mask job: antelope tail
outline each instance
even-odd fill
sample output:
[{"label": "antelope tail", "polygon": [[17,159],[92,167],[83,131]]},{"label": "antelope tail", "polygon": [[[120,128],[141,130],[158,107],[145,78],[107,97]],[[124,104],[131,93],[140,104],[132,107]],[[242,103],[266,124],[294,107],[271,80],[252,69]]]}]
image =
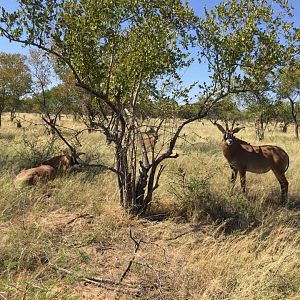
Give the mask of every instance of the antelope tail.
[{"label": "antelope tail", "polygon": [[290,161],[289,158],[289,156],[286,157],[288,158],[287,165],[285,171],[286,172],[288,170]]}]

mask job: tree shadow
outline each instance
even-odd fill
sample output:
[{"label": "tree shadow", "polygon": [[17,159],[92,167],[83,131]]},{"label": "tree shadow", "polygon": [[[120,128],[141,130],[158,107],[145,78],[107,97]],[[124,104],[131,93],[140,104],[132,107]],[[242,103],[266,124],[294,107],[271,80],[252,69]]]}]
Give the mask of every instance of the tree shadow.
[{"label": "tree shadow", "polygon": [[12,133],[1,133],[0,136],[0,140],[2,140],[11,141],[15,139],[16,135]]},{"label": "tree shadow", "polygon": [[300,211],[300,197],[297,195],[290,195],[288,201],[286,205],[287,209],[288,209],[292,211]]},{"label": "tree shadow", "polygon": [[79,176],[81,182],[84,183],[93,181],[95,177],[107,171],[99,168],[73,168],[68,172],[68,176],[73,176],[79,174],[80,174],[80,178]]},{"label": "tree shadow", "polygon": [[[299,196],[294,194],[290,194],[288,197],[288,201],[285,203],[282,202],[279,193],[274,190],[273,192],[272,190],[264,200],[264,205],[270,207],[268,208],[276,209],[281,208],[285,208],[292,211],[299,211],[300,209],[300,198]],[[257,197],[255,197],[254,200],[257,200]]]}]

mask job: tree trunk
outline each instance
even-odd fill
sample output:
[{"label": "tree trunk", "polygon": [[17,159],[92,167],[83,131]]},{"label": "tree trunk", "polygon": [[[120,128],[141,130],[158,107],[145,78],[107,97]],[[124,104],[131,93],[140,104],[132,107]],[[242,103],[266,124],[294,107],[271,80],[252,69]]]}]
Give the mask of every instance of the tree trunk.
[{"label": "tree trunk", "polygon": [[261,118],[255,121],[255,123],[256,135],[259,141],[262,141],[264,138],[264,123],[262,118]]},{"label": "tree trunk", "polygon": [[2,125],[2,111],[0,111],[0,128]]},{"label": "tree trunk", "polygon": [[295,124],[295,135],[296,139],[299,139],[299,125],[297,121]]},{"label": "tree trunk", "polygon": [[282,132],[285,133],[287,133],[288,123],[284,123],[282,128]]},{"label": "tree trunk", "polygon": [[134,172],[131,165],[129,165],[127,155],[127,151],[119,145],[116,145],[116,156],[118,176],[118,182],[120,197],[120,205],[129,213],[137,216],[144,215],[149,207],[152,197],[153,191],[157,188],[154,185],[156,165],[154,162],[151,166],[145,167],[142,161],[140,161],[140,166],[138,170],[139,174],[137,180],[133,174]]},{"label": "tree trunk", "polygon": [[289,97],[290,104],[291,108],[291,112],[292,116],[295,126],[295,135],[296,139],[299,139],[299,126],[297,118],[297,113],[295,107],[295,102]]},{"label": "tree trunk", "polygon": [[10,120],[12,123],[15,118],[16,116],[16,111],[13,107],[13,109],[11,109],[10,114]]}]

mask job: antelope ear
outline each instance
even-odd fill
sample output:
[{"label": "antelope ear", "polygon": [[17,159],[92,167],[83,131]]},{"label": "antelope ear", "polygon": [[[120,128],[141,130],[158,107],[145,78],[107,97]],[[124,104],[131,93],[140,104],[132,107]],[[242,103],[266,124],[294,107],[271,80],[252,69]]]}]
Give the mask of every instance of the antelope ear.
[{"label": "antelope ear", "polygon": [[245,129],[244,125],[243,127],[237,127],[231,131],[233,132],[231,133],[238,133],[240,130]]}]

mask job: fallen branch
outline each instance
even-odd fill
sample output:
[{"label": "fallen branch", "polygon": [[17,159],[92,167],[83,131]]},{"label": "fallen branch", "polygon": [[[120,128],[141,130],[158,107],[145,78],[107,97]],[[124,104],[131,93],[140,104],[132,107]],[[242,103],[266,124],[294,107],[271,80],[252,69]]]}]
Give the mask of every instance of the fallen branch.
[{"label": "fallen branch", "polygon": [[139,249],[140,245],[142,241],[143,240],[138,240],[140,241],[135,240],[132,234],[131,227],[130,230],[130,237],[133,241],[135,245],[135,247],[133,255],[127,266],[125,270],[121,276],[119,280],[120,284],[122,282],[130,270],[133,263],[136,257],[136,254]]},{"label": "fallen branch", "polygon": [[[127,284],[120,283],[120,282],[102,278],[92,277],[82,277],[81,279],[85,282],[91,284],[104,288],[111,291],[116,291],[121,292],[125,294],[137,295],[140,293],[140,289],[141,289],[140,285],[127,283]],[[66,274],[71,275],[76,275],[73,271],[63,268],[51,263],[49,263],[50,266],[59,271]]]},{"label": "fallen branch", "polygon": [[81,218],[87,218],[85,217],[93,218],[94,216],[90,214],[86,213],[84,214],[80,214],[82,215],[77,216],[69,221],[68,220],[67,225],[71,224],[72,223],[78,219]]},{"label": "fallen branch", "polygon": [[195,232],[199,229],[197,228],[193,228],[191,229],[190,229],[173,237],[167,238],[166,240],[168,241],[175,240],[179,238],[184,236],[185,235]]}]

